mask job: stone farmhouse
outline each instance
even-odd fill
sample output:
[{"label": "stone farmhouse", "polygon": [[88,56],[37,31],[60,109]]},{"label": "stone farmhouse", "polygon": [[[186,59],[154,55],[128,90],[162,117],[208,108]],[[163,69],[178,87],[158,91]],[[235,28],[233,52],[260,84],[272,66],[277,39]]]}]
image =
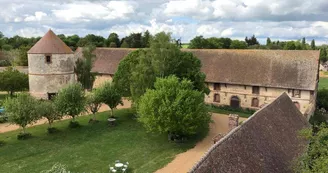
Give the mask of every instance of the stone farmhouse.
[{"label": "stone farmhouse", "polygon": [[[296,51],[286,50],[227,50],[221,49],[211,50],[183,49],[181,50],[191,52],[201,60],[202,64],[202,70],[206,75],[206,81],[208,86],[211,91],[205,100],[209,104],[218,105],[229,105],[233,107],[238,107],[254,109],[259,109],[279,97],[282,93],[286,92],[298,109],[308,118],[314,113],[319,76],[319,51],[311,50]],[[75,53],[50,30],[37,44],[28,51],[30,92],[35,96],[45,98],[49,98],[58,92],[59,89],[68,83],[74,82],[74,61],[78,58],[82,56],[82,49],[78,48]],[[95,48],[96,59],[92,71],[99,73],[94,85],[96,87],[105,81],[111,80],[117,69],[120,61],[127,55],[136,49],[112,48]]]},{"label": "stone farmhouse", "polygon": [[243,124],[235,128],[213,145],[199,162],[195,164],[190,173],[220,173],[218,172],[232,173],[293,173],[293,161],[299,157],[306,149],[308,141],[297,136],[299,131],[310,126],[306,119],[302,115],[292,101],[287,93],[283,93],[270,103],[262,108],[245,121]]}]

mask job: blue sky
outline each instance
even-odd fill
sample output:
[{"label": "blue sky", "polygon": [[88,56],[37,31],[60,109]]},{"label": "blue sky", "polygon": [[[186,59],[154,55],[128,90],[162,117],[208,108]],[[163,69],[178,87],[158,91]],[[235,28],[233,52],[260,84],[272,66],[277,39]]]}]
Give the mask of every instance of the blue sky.
[{"label": "blue sky", "polygon": [[328,0],[276,0],[272,2],[264,0],[149,0],[114,1],[102,0],[54,0],[50,1],[44,0],[0,0],[0,31],[7,36],[11,36],[18,35],[28,37],[37,36],[41,36],[50,28],[54,30],[57,34],[64,34],[69,35],[76,34],[83,36],[90,33],[100,35],[107,37],[112,32],[117,32],[121,38],[133,32],[143,32],[148,29],[152,34],[162,31],[171,32],[174,38],[182,38],[183,42],[187,42],[194,37],[201,34],[205,37],[228,37],[242,40],[247,36],[255,34],[263,44],[268,36],[275,40],[295,40],[304,37],[309,41],[314,38],[318,44],[326,44],[328,40]]}]

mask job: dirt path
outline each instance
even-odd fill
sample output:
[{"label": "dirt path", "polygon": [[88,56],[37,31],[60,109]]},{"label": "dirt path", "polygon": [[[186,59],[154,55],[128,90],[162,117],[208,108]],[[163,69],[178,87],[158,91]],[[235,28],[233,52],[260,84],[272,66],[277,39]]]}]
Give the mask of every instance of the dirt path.
[{"label": "dirt path", "polygon": [[[1,123],[0,126],[0,133],[2,133],[19,129],[20,127],[16,125],[14,125],[7,123]],[[131,106],[131,102],[125,99],[123,101],[124,106],[119,105],[117,108],[117,109],[130,108]],[[31,125],[27,126],[29,127],[44,124],[48,123],[46,119],[42,119]],[[102,105],[102,106],[99,111],[100,112],[108,111],[111,109],[106,105]],[[66,116],[62,119],[70,119],[70,117],[68,116]],[[84,115],[88,115],[90,113],[88,113]]]},{"label": "dirt path", "polygon": [[[213,144],[212,138],[218,134],[221,133],[226,133],[228,130],[228,117],[227,115],[219,114],[213,114],[211,119],[215,122],[210,124],[210,130],[208,136],[200,142],[196,144],[196,146],[192,149],[180,154],[178,154],[174,160],[164,167],[156,171],[156,173],[185,173],[189,171],[195,163],[201,159],[201,158],[205,153]],[[244,118],[240,118],[240,121],[244,121],[246,119]]]}]

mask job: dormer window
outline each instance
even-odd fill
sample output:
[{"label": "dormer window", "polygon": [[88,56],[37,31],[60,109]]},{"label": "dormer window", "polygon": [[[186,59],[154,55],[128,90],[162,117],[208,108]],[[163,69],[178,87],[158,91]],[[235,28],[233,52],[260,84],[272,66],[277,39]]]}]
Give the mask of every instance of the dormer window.
[{"label": "dormer window", "polygon": [[52,62],[51,59],[51,55],[46,55],[45,58],[46,63],[51,63]]}]

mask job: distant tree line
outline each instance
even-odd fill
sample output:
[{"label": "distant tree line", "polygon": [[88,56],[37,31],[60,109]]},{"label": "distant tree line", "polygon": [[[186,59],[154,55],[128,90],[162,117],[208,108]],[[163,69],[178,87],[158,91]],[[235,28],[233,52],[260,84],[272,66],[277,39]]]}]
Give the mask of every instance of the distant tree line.
[{"label": "distant tree line", "polygon": [[219,38],[215,37],[205,38],[202,36],[197,36],[190,41],[189,48],[192,49],[259,49],[282,50],[321,50],[320,54],[320,58],[321,62],[325,62],[328,60],[327,53],[327,45],[317,46],[315,44],[315,40],[313,39],[310,44],[306,43],[306,39],[304,37],[300,40],[292,41],[273,41],[268,37],[265,45],[261,45],[257,39],[255,35],[254,35],[249,38],[246,36],[245,41],[237,40],[233,40],[230,38],[225,38],[223,37]]},{"label": "distant tree line", "polygon": [[[250,36],[252,37],[246,37],[244,41],[221,37],[221,38],[214,37],[206,38],[202,36],[197,36],[191,40],[188,48],[193,49],[270,49],[274,50],[278,49],[287,50],[321,50],[320,57],[321,62],[325,62],[328,60],[327,53],[327,45],[317,46],[315,44],[315,40],[311,40],[310,44],[306,43],[306,39],[304,38],[294,41],[273,41],[268,37],[265,45],[260,44],[255,35]],[[108,37],[98,36],[93,34],[89,34],[84,37],[81,37],[77,35],[67,36],[63,34],[58,35],[66,44],[74,50],[78,47],[83,47],[91,45],[98,47],[127,48],[150,48],[150,42],[153,37],[148,30],[143,33],[133,33],[120,39],[117,33],[110,33]],[[42,37],[37,37],[27,38],[19,36],[9,37],[5,37],[0,31],[0,49],[4,52],[0,56],[0,66],[16,65],[23,66],[27,66],[27,51]],[[176,44],[181,48],[181,40],[176,40]]]}]

